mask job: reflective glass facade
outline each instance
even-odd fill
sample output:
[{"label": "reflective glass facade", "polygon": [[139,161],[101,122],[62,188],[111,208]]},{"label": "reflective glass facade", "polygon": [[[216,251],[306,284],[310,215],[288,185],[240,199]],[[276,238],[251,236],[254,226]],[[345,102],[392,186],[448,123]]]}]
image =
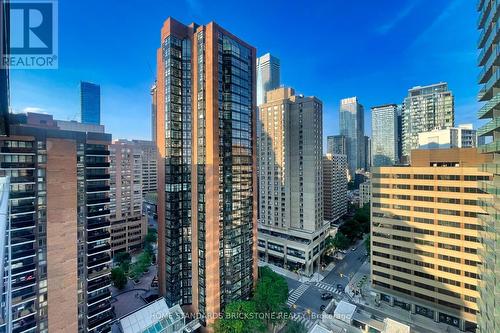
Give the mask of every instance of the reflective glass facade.
[{"label": "reflective glass facade", "polygon": [[85,82],[80,82],[81,106],[81,122],[91,124],[100,124],[100,114],[101,113],[100,106],[100,86],[96,84]]}]

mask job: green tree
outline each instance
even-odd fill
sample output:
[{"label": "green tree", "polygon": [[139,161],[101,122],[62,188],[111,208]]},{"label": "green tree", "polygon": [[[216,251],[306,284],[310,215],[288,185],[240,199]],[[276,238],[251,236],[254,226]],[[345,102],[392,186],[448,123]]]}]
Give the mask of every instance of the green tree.
[{"label": "green tree", "polygon": [[224,315],[220,318],[216,320],[213,327],[215,333],[244,333],[263,332],[265,331],[265,327],[262,321],[258,318],[257,313],[256,305],[254,301],[236,301],[228,304],[225,308]]},{"label": "green tree", "polygon": [[148,243],[156,243],[157,239],[157,233],[153,229],[149,229],[147,235],[145,237],[145,242]]},{"label": "green tree", "polygon": [[289,313],[289,309],[286,303],[288,296],[288,286],[286,281],[282,276],[277,274],[268,267],[261,267],[259,273],[261,274],[255,290],[253,299],[255,302],[257,311],[264,314],[266,319],[265,322],[268,326],[271,326],[274,331],[276,325],[283,323]]},{"label": "green tree", "polygon": [[343,233],[339,231],[339,233],[338,231],[333,239],[333,246],[338,249],[342,250],[346,249],[350,246],[351,242]]},{"label": "green tree", "polygon": [[118,267],[119,268],[113,268],[111,271],[111,279],[115,287],[121,290],[125,287],[127,283],[127,279],[124,271],[122,268]]},{"label": "green tree", "polygon": [[372,236],[368,235],[364,242],[365,247],[368,254],[370,254],[371,241],[371,237]]},{"label": "green tree", "polygon": [[283,331],[285,333],[306,333],[307,331],[306,327],[301,323],[291,320],[289,320]]}]

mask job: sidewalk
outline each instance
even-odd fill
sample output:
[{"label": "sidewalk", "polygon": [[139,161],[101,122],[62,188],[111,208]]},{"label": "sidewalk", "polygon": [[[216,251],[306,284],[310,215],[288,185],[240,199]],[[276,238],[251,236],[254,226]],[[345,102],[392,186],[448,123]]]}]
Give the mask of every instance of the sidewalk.
[{"label": "sidewalk", "polygon": [[[258,265],[260,267],[266,266],[270,268],[275,272],[279,274],[303,283],[318,282],[322,281],[324,277],[323,275],[316,272],[310,277],[303,276],[287,270],[285,269],[269,263],[264,262],[259,260]],[[325,271],[326,273],[326,268]]]},{"label": "sidewalk", "polygon": [[[416,332],[425,333],[430,332],[439,333],[443,332],[454,333],[462,333],[457,329],[442,323],[438,323],[433,320],[417,314],[411,314],[411,312],[395,306],[391,306],[384,302],[375,303],[375,292],[371,289],[370,266],[369,260],[366,260],[354,276],[346,287],[346,292],[351,298],[353,304],[357,305],[360,309],[380,317],[387,317],[408,325],[412,328],[412,332]],[[360,291],[360,295],[353,295],[356,288]],[[362,285],[358,288],[359,282]],[[363,276],[367,277],[363,281]]]}]

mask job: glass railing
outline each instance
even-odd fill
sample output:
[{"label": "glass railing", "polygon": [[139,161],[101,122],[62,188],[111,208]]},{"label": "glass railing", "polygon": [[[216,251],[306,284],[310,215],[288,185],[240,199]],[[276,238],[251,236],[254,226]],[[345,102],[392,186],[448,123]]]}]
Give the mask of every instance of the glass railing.
[{"label": "glass railing", "polygon": [[477,117],[481,119],[482,117],[491,118],[492,116],[493,115],[489,115],[490,111],[491,111],[500,104],[500,94],[496,94],[493,98],[484,105],[480,109],[477,114]]},{"label": "glass railing", "polygon": [[483,136],[489,134],[500,126],[500,118],[494,118],[489,122],[478,129],[477,134],[479,136]]}]

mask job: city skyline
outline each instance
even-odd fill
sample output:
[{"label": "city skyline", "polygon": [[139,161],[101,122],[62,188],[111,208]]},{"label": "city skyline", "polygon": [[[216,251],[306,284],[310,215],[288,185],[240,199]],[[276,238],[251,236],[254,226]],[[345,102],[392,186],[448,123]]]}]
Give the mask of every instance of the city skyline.
[{"label": "city skyline", "polygon": [[[294,39],[303,35],[307,29],[291,27],[293,37],[279,35],[267,24],[258,24],[252,20],[235,21],[229,14],[235,9],[229,4],[223,12],[217,12],[207,3],[196,2],[197,11],[185,1],[176,8],[153,2],[138,9],[125,3],[119,14],[126,15],[127,11],[136,10],[138,18],[149,17],[141,29],[116,34],[115,20],[97,12],[95,19],[97,31],[79,18],[81,13],[93,9],[93,4],[61,3],[60,37],[62,45],[70,45],[74,37],[81,38],[83,46],[88,37],[82,34],[87,30],[100,36],[95,43],[95,48],[74,50],[61,49],[61,68],[57,71],[11,71],[11,106],[14,111],[40,111],[52,114],[58,119],[76,119],[79,111],[79,81],[84,80],[100,83],[102,91],[102,122],[114,138],[149,139],[151,99],[149,92],[154,80],[154,59],[157,40],[155,33],[167,16],[172,15],[182,21],[205,21],[214,20],[223,26],[227,26],[257,47],[257,56],[270,52],[281,60],[282,83],[296,87],[298,93],[313,94],[324,100],[324,136],[338,134],[338,103],[341,98],[357,95],[366,107],[388,103],[400,103],[410,87],[446,81],[456,97],[456,123],[478,123],[472,112],[480,108],[475,99],[476,56],[475,5],[466,1],[455,1],[426,8],[426,0],[403,3],[376,4],[387,12],[387,16],[371,15],[374,5],[323,4],[312,9],[315,18],[334,17],[328,27],[332,30],[344,20],[336,14],[337,10],[351,12],[359,11],[359,16],[366,18],[353,32],[343,30],[332,35],[335,40],[345,44],[348,40],[366,35],[357,47],[345,47],[345,55],[329,53],[328,57],[294,49]],[[381,42],[387,43],[387,49],[372,51],[370,58],[355,52],[359,49],[369,51]],[[136,44],[133,51],[121,52],[121,59],[112,56],[131,41]],[[453,41],[446,41],[446,32],[456,30],[465,31]],[[414,52],[417,43],[434,49],[433,53]],[[421,25],[406,26],[403,21],[421,19]],[[295,8],[289,15],[303,20],[303,13]],[[268,13],[259,11],[258,21],[266,22]],[[113,36],[112,49],[108,44],[108,34]],[[121,122],[134,123],[133,127],[123,127]],[[370,113],[366,112],[365,123],[370,124]],[[128,74],[123,76],[122,67],[127,67]],[[103,4],[102,13],[106,13],[108,4]],[[422,68],[426,62],[434,66]],[[454,71],[458,64],[463,71]],[[371,135],[367,125],[366,134]],[[443,34],[434,34],[438,30]],[[121,41],[126,37],[127,43]]]}]

